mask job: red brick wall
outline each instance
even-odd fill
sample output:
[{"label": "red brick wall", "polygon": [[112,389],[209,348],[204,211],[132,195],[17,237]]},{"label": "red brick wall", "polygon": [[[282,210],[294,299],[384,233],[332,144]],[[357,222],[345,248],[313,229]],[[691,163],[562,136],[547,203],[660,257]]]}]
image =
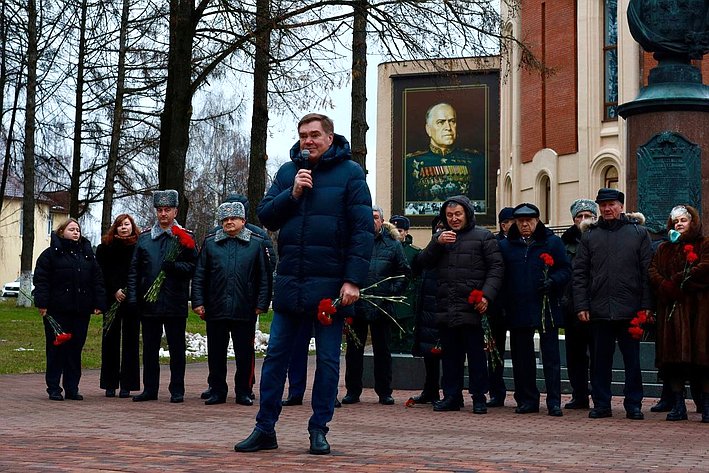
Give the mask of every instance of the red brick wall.
[{"label": "red brick wall", "polygon": [[[643,52],[641,59],[642,86],[648,86],[648,81],[649,71],[657,65],[657,61],[653,58],[653,54],[648,52]],[[702,75],[702,83],[709,86],[709,57],[705,56],[703,60],[699,61],[693,61],[693,64],[701,69]]]},{"label": "red brick wall", "polygon": [[521,157],[523,162],[530,162],[536,152],[543,148],[551,148],[561,155],[577,152],[577,61],[576,0],[523,0],[521,10],[522,38],[537,57],[541,58],[553,72],[545,78],[537,71],[523,71],[521,77]]}]

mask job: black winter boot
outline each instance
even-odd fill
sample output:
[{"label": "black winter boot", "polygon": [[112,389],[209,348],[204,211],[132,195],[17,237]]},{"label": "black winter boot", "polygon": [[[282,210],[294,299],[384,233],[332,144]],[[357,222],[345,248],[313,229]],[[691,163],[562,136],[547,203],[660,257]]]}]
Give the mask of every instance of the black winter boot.
[{"label": "black winter boot", "polygon": [[673,392],[673,400],[674,400],[672,409],[667,415],[666,420],[670,421],[674,421],[687,420],[688,418],[686,405],[685,401],[684,392],[680,391],[681,392]]}]

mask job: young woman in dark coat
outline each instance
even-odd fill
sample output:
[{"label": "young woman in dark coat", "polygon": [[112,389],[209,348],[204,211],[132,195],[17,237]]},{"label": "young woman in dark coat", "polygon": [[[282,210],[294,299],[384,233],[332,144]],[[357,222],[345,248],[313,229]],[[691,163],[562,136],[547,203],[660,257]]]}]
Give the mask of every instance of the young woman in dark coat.
[{"label": "young woman in dark coat", "polygon": [[[90,242],[81,235],[81,229],[77,220],[70,218],[61,224],[51,236],[50,247],[43,251],[37,260],[33,280],[35,287],[34,294],[35,304],[44,320],[47,364],[46,373],[47,392],[50,400],[60,401],[64,399],[82,400],[83,396],[79,392],[79,383],[81,375],[81,354],[86,338],[91,313],[98,314],[105,308],[105,295],[102,275],[93,253]],[[55,333],[46,316],[51,316],[61,327],[62,331],[71,334],[71,339],[59,345],[55,345]],[[62,382],[65,393],[63,398],[60,382]]]},{"label": "young woman in dark coat", "polygon": [[106,390],[106,397],[114,397],[116,389],[120,388],[119,397],[128,399],[131,390],[140,390],[139,339],[140,324],[138,314],[127,305],[121,303],[125,300],[128,272],[139,233],[139,229],[129,214],[119,214],[106,234],[102,238],[102,243],[97,247],[96,258],[104,276],[107,300],[105,307],[109,308],[115,303],[119,303],[118,310],[114,320],[108,327],[105,319],[102,343],[102,360],[100,382],[100,387]]}]

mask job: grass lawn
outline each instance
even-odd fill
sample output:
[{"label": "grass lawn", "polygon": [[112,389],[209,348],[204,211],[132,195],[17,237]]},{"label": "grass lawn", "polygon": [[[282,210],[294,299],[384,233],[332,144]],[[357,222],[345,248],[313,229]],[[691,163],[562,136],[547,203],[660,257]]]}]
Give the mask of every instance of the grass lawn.
[{"label": "grass lawn", "polygon": [[[45,368],[45,341],[42,321],[36,308],[19,308],[15,306],[16,300],[10,298],[4,301],[0,299],[0,374],[44,372]],[[92,316],[82,358],[82,366],[87,369],[101,367],[102,316]],[[187,322],[187,332],[194,333],[206,334],[205,322],[200,319],[196,314],[190,312]],[[269,330],[272,317],[272,312],[260,316],[260,329],[265,332]],[[206,361],[206,357],[188,357],[188,362],[195,361]],[[163,362],[168,363],[166,358]]]}]

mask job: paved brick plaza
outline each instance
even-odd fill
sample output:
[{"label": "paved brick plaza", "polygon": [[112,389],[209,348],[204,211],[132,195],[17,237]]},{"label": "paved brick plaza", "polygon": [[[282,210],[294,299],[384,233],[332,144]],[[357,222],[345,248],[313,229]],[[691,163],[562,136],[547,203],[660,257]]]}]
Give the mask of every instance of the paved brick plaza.
[{"label": "paved brick plaza", "polygon": [[[689,422],[665,422],[665,414],[648,412],[653,400],[645,400],[646,421],[626,421],[619,398],[614,401],[614,419],[588,420],[586,411],[565,411],[564,418],[549,418],[546,414],[514,415],[511,394],[504,408],[490,409],[487,415],[472,415],[469,404],[464,411],[435,413],[428,407],[405,408],[402,402],[415,392],[395,391],[396,406],[380,406],[372,390],[365,390],[361,403],[336,410],[329,437],[333,454],[320,457],[307,454],[308,441],[306,429],[310,406],[284,408],[278,427],[279,450],[249,454],[233,453],[233,444],[251,432],[257,407],[235,406],[232,396],[224,405],[205,406],[198,396],[205,387],[207,365],[202,363],[187,365],[185,404],[175,405],[168,403],[167,367],[163,365],[160,401],[137,404],[127,399],[106,399],[98,386],[98,370],[85,371],[81,386],[85,401],[50,402],[45,395],[43,374],[0,376],[0,471],[24,472],[49,471],[175,471],[286,472],[295,471],[386,472],[598,471],[709,471],[709,425],[700,423],[692,402]],[[315,361],[310,357],[310,380]]]}]

